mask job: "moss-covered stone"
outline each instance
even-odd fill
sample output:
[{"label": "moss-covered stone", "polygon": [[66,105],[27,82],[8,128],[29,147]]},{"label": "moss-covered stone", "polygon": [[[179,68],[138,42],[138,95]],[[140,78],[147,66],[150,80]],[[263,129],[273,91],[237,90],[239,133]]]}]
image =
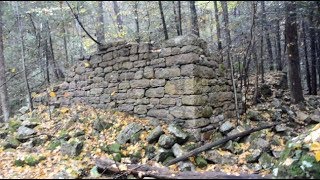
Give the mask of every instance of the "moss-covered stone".
[{"label": "moss-covered stone", "polygon": [[130,143],[135,144],[140,141],[140,139],[141,131],[138,132],[132,135],[130,139]]},{"label": "moss-covered stone", "polygon": [[168,158],[167,156],[163,162],[163,164],[165,164],[171,160],[175,158],[172,156],[168,156]]},{"label": "moss-covered stone", "polygon": [[20,144],[20,143],[15,137],[11,136],[9,137],[0,145],[3,146],[4,149],[8,149],[11,148],[16,149]]},{"label": "moss-covered stone", "polygon": [[110,153],[119,153],[121,148],[121,145],[117,143],[114,143],[114,144],[107,146],[107,152]]},{"label": "moss-covered stone", "polygon": [[120,153],[114,153],[113,156],[113,160],[117,162],[120,162],[122,157]]},{"label": "moss-covered stone", "polygon": [[59,140],[54,140],[50,142],[47,149],[49,150],[53,150],[57,148],[57,147],[61,145],[61,141]]},{"label": "moss-covered stone", "polygon": [[11,132],[15,132],[21,125],[21,121],[13,119],[8,122],[9,126],[9,131]]},{"label": "moss-covered stone", "polygon": [[197,157],[195,163],[196,161],[196,166],[200,168],[206,167],[208,163],[207,162],[203,157],[199,156]]},{"label": "moss-covered stone", "polygon": [[105,121],[100,119],[96,119],[93,123],[93,128],[99,132],[104,131],[102,130],[108,129],[114,124],[110,123],[109,123]]},{"label": "moss-covered stone", "polygon": [[37,165],[41,161],[46,159],[46,157],[42,156],[37,156],[32,155],[28,156],[23,159],[17,159],[14,161],[14,165],[17,166],[22,166],[26,165],[33,166]]},{"label": "moss-covered stone", "polygon": [[68,131],[64,130],[63,130],[59,132],[58,135],[58,139],[64,140],[67,141],[72,137],[70,136]]}]

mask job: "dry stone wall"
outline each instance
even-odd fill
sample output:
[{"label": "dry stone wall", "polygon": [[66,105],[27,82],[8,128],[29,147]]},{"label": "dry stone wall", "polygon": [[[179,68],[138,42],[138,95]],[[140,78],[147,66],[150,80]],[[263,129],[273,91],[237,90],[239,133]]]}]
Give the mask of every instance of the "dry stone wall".
[{"label": "dry stone wall", "polygon": [[[205,41],[193,35],[187,35],[170,39],[157,48],[154,44],[144,43],[129,43],[122,41],[111,43],[101,47],[98,52],[87,58],[79,59],[78,63],[68,71],[64,82],[53,89],[58,96],[51,98],[50,103],[66,106],[77,103],[84,103],[100,108],[108,108],[126,112],[148,118],[155,118],[160,120],[181,122],[184,128],[202,128],[216,122],[222,114],[226,117],[231,117],[235,116],[232,88],[232,84],[226,71],[218,60],[210,55],[207,51],[207,46]],[[34,100],[36,104],[43,103],[44,99],[36,98]]]}]

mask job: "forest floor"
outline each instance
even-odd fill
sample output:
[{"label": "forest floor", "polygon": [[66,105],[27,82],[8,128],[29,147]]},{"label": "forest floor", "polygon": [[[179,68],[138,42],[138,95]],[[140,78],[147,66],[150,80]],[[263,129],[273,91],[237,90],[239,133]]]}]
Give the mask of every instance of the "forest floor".
[{"label": "forest floor", "polygon": [[[31,113],[24,109],[6,124],[1,125],[0,132],[1,141],[0,152],[0,178],[77,178],[120,178],[119,173],[102,174],[96,163],[97,159],[104,158],[113,159],[123,164],[119,168],[123,171],[122,175],[128,170],[126,164],[132,163],[139,164],[147,164],[154,167],[164,168],[163,164],[150,157],[150,144],[154,149],[155,153],[162,150],[158,143],[148,143],[148,137],[155,127],[146,120],[129,115],[120,112],[98,109],[83,105],[75,105],[71,107],[63,107],[51,109],[51,114],[47,106],[40,106]],[[228,129],[240,132],[249,127],[258,127],[264,124],[281,121],[286,125],[280,125],[270,129],[266,129],[241,139],[234,140],[203,153],[196,157],[190,157],[187,166],[196,172],[220,171],[228,174],[237,175],[241,173],[265,175],[270,175],[276,163],[284,149],[288,141],[311,128],[318,128],[314,126],[318,123],[320,115],[320,98],[316,96],[306,96],[305,104],[291,105],[288,98],[288,93],[285,89],[280,97],[271,84],[270,90],[274,93],[268,97],[263,97],[258,105],[250,105],[246,114],[242,115],[239,123],[235,120],[228,120],[231,127]],[[144,127],[135,140],[119,145],[117,141],[120,131],[133,123],[137,123]],[[214,136],[222,138],[225,134],[218,132],[224,124],[220,124],[217,131],[213,132],[210,140],[201,144],[217,140]],[[187,164],[175,164],[168,167],[173,173],[184,169]],[[167,123],[159,123],[165,134],[170,134]],[[126,178],[135,178],[127,174]]]}]

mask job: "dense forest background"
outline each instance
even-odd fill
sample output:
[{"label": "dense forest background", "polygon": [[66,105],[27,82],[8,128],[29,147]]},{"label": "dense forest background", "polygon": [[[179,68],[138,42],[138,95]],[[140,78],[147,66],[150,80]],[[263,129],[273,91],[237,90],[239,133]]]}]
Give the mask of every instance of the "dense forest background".
[{"label": "dense forest background", "polygon": [[[293,72],[294,78],[301,79],[303,90],[309,94],[316,94],[320,79],[319,52],[320,42],[319,37],[319,2],[292,2],[293,6],[288,2],[276,1],[256,2],[234,1],[199,1],[195,2],[175,1],[155,1],[145,2],[135,1],[77,2],[36,2],[30,1],[26,2],[1,2],[2,14],[2,38],[4,63],[1,70],[6,75],[2,81],[2,91],[7,88],[8,96],[8,108],[14,110],[25,104],[30,104],[28,100],[32,94],[46,85],[60,80],[64,78],[65,69],[73,65],[78,57],[85,56],[97,50],[97,44],[92,38],[104,43],[122,39],[129,41],[140,41],[160,43],[168,38],[189,33],[195,33],[208,42],[209,50],[225,60],[232,62],[235,77],[242,85],[246,83],[247,74],[258,73],[262,83],[264,73],[270,71],[283,71],[288,72],[288,33],[298,35],[293,37],[297,42],[298,52],[294,54],[294,59],[300,67],[300,72]],[[295,15],[293,21],[295,28],[289,27],[291,32],[285,32],[286,22],[290,20],[289,15]],[[297,68],[292,71],[299,71]]]}]

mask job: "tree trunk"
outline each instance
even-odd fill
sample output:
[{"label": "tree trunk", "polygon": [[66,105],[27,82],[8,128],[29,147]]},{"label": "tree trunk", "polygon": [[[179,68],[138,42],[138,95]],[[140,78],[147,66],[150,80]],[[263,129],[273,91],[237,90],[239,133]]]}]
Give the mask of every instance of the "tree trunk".
[{"label": "tree trunk", "polygon": [[261,47],[260,48],[260,61],[261,59],[260,63],[260,67],[261,79],[261,83],[264,83],[264,51],[263,44],[264,46],[263,41],[263,35],[261,32],[260,43]]},{"label": "tree trunk", "polygon": [[277,69],[278,71],[282,71],[283,67],[281,59],[281,44],[280,29],[280,22],[278,18],[276,18],[276,37],[277,41],[276,39],[277,47],[276,45],[277,51],[277,59],[276,57],[277,65]]},{"label": "tree trunk", "polygon": [[135,1],[137,2],[134,2],[134,11],[135,17],[136,33],[136,40],[139,44],[140,40],[140,31],[139,22],[138,9],[139,1]]},{"label": "tree trunk", "polygon": [[222,6],[224,18],[224,27],[226,35],[227,41],[227,61],[228,65],[227,66],[231,71],[231,78],[233,86],[235,104],[236,114],[237,120],[239,120],[238,102],[237,101],[237,93],[234,76],[233,68],[233,64],[230,58],[231,42],[231,37],[229,27],[228,11],[227,2],[225,1],[220,1]]},{"label": "tree trunk", "polygon": [[227,50],[227,65],[229,69],[230,67],[230,62],[231,64],[230,57],[231,41],[231,37],[229,27],[228,9],[227,2],[225,1],[220,1],[222,7],[223,13],[224,28],[226,36]]},{"label": "tree trunk", "polygon": [[97,37],[97,41],[103,44],[105,43],[104,26],[103,8],[103,1],[98,1],[98,9],[97,26],[97,31],[96,29]]},{"label": "tree trunk", "polygon": [[299,50],[297,39],[298,37],[297,31],[296,12],[296,2],[291,1],[287,1],[285,2],[286,12],[286,18],[285,31],[287,39],[288,57],[288,65],[289,83],[291,98],[291,102],[294,103],[298,103],[304,100],[303,95],[301,83],[300,69]]},{"label": "tree trunk", "polygon": [[21,45],[21,54],[23,69],[23,73],[25,84],[25,86],[27,94],[27,101],[28,107],[30,111],[30,113],[33,109],[33,103],[32,101],[30,88],[29,83],[27,76],[27,72],[25,60],[25,48],[23,32],[23,28],[22,21],[20,19],[19,9],[18,2],[15,3],[16,7],[16,12],[18,27],[20,35]]},{"label": "tree trunk", "polygon": [[257,3],[256,1],[252,1],[252,33],[254,34],[252,46],[252,53],[253,57],[252,57],[255,62],[256,69],[255,82],[255,88],[254,95],[253,104],[257,104],[258,103],[258,99],[259,91],[258,87],[259,69],[259,65],[256,52],[255,30],[256,25],[255,24],[256,19]]},{"label": "tree trunk", "polygon": [[318,47],[317,45],[318,49],[317,51],[318,53],[318,67],[317,71],[318,69],[319,82],[318,86],[320,86],[320,17],[319,19],[320,11],[320,2],[318,1],[316,2],[317,6],[317,16],[318,14],[317,23],[317,31],[318,35],[317,37],[318,43]]},{"label": "tree trunk", "polygon": [[117,24],[119,32],[119,34],[121,34],[123,30],[123,23],[120,13],[120,11],[117,1],[112,1],[113,3],[113,8],[116,16]]},{"label": "tree trunk", "polygon": [[199,27],[198,22],[196,9],[195,5],[195,1],[189,1],[190,5],[191,17],[191,33],[192,33],[200,37]]},{"label": "tree trunk", "polygon": [[180,35],[184,34],[182,32],[182,27],[181,12],[181,3],[182,2],[178,1],[178,19],[179,25]]},{"label": "tree trunk", "polygon": [[173,11],[175,19],[175,22],[177,34],[178,36],[181,35],[180,32],[179,22],[179,18],[177,13],[176,10],[176,6],[175,1],[172,1],[173,5]]},{"label": "tree trunk", "polygon": [[68,68],[70,64],[68,54],[68,50],[67,41],[66,32],[64,18],[65,20],[64,15],[64,13],[62,7],[63,9],[62,4],[63,6],[63,1],[60,1],[60,5],[61,13],[63,17],[62,24],[62,29],[63,37],[64,47],[66,62]]},{"label": "tree trunk", "polygon": [[309,13],[309,35],[310,39],[311,57],[311,87],[312,91],[311,93],[312,95],[316,95],[317,93],[317,82],[316,65],[316,41],[315,43],[316,36],[314,26],[314,20],[313,16],[314,16],[313,10],[312,9]]},{"label": "tree trunk", "polygon": [[159,8],[161,16],[162,23],[163,27],[163,31],[165,36],[165,40],[169,39],[168,38],[168,34],[166,24],[164,15],[162,6],[162,2],[160,1],[158,1],[159,5]]},{"label": "tree trunk", "polygon": [[268,52],[270,64],[270,69],[271,71],[274,70],[274,64],[273,59],[272,46],[269,34],[269,29],[267,25],[267,21],[265,7],[265,2],[263,1],[261,1],[262,9],[262,14],[263,12],[262,17],[263,24],[265,35],[265,37],[266,39]]},{"label": "tree trunk", "polygon": [[306,21],[302,20],[302,35],[301,33],[303,40],[303,44],[305,57],[305,61],[306,65],[305,63],[306,68],[305,66],[306,72],[306,78],[308,90],[308,94],[311,95],[312,91],[310,79],[311,79],[310,76],[310,72],[308,56],[307,43],[306,35],[305,31],[306,27],[305,22]]},{"label": "tree trunk", "polygon": [[221,51],[222,49],[221,34],[220,25],[219,18],[219,14],[217,6],[217,1],[213,1],[214,5],[215,15],[216,27],[217,35],[218,47],[218,51]]},{"label": "tree trunk", "polygon": [[4,2],[2,1],[0,1],[0,96],[2,111],[4,119],[3,118],[4,122],[7,122],[9,120],[10,114],[10,110],[8,97],[6,80],[5,71],[6,71],[5,66],[4,54],[3,49],[4,51],[3,42],[3,17],[2,19],[3,14],[3,10]]}]

